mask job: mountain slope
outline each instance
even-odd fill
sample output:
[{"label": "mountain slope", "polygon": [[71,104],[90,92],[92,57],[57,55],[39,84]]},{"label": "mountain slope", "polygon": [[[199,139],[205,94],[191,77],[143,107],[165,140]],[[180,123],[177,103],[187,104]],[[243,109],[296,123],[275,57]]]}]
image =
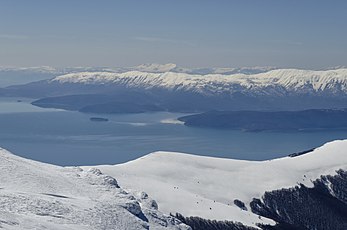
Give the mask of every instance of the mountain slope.
[{"label": "mountain slope", "polygon": [[81,168],[73,167],[65,168],[32,161],[15,156],[5,150],[0,149],[0,228],[9,229],[149,229],[190,229],[185,225],[181,224],[177,219],[164,215],[157,210],[157,204],[144,193],[131,194],[119,187],[115,179],[101,173],[96,167],[84,172]]},{"label": "mountain slope", "polygon": [[[190,229],[174,217],[165,215],[158,211],[158,207],[166,213],[180,213],[185,216],[177,214],[177,218],[196,229],[214,230],[219,229],[243,230],[254,229],[274,230],[301,229],[344,230],[347,226],[347,171],[347,140],[331,142],[317,149],[274,160],[256,162],[206,157],[178,153],[156,152],[124,164],[111,166],[85,167],[62,167],[31,161],[14,155],[0,148],[0,228],[9,229]],[[143,190],[147,190],[158,202],[151,199]],[[119,184],[128,190],[122,189],[114,178],[107,175],[117,176]]]},{"label": "mountain slope", "polygon": [[[319,179],[321,175],[335,175],[338,169],[347,170],[347,140],[331,142],[307,154],[266,161],[257,162],[214,158],[190,155],[178,153],[160,152],[153,153],[134,161],[120,165],[108,166],[97,166],[104,172],[118,178],[121,185],[128,189],[145,190],[156,199],[159,205],[164,212],[180,213],[186,216],[197,216],[208,219],[239,221],[249,226],[254,226],[254,223],[274,223],[268,219],[254,215],[250,210],[255,210],[250,206],[254,198],[261,198],[267,192],[287,188],[292,188],[300,184],[309,188],[313,187],[313,181]],[[243,202],[247,211],[241,210]]]}]

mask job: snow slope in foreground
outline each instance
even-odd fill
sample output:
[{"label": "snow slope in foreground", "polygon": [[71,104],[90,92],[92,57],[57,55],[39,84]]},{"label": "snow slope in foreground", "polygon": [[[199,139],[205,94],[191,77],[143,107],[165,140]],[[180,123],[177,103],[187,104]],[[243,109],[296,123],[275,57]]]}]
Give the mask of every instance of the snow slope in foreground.
[{"label": "snow slope in foreground", "polygon": [[72,230],[91,229],[180,229],[191,229],[172,217],[164,215],[157,210],[156,202],[143,193],[131,194],[119,187],[115,179],[105,175],[95,168],[85,171],[77,167],[60,167],[21,158],[12,154],[0,147],[0,228],[9,229],[68,229]]},{"label": "snow slope in foreground", "polygon": [[312,181],[323,175],[334,175],[337,169],[347,170],[347,140],[328,143],[310,153],[292,158],[288,157],[266,161],[247,161],[207,157],[169,152],[156,152],[125,164],[110,166],[98,166],[104,173],[116,177],[121,185],[128,189],[143,190],[149,193],[158,203],[161,211],[174,213],[178,212],[186,216],[199,216],[203,218],[210,219],[239,221],[246,225],[254,226],[254,223],[261,221],[271,223],[268,219],[259,220],[258,216],[248,211],[244,211],[233,204],[234,199],[242,200],[248,207],[252,198],[259,198],[267,191],[285,188],[293,187],[299,183],[312,187]]}]

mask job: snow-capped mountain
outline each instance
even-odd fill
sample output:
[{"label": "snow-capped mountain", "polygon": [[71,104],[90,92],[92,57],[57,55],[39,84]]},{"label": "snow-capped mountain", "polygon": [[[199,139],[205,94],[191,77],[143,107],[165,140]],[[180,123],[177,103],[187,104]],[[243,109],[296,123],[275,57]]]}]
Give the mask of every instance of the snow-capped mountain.
[{"label": "snow-capped mountain", "polygon": [[5,150],[0,148],[0,229],[7,229],[89,229],[165,229],[191,229],[171,216],[165,215],[158,211],[157,203],[144,192],[130,193],[120,187],[115,179],[102,173],[99,169],[93,168],[86,170],[76,167],[61,167],[37,162],[21,158],[12,154]]},{"label": "snow-capped mountain", "polygon": [[[165,152],[156,152],[125,164],[110,166],[96,166],[102,171],[117,178],[120,184],[127,189],[147,191],[151,196],[155,198],[163,211],[167,213],[179,212],[185,216],[197,216],[207,219],[228,220],[240,222],[246,225],[255,227],[255,223],[261,222],[273,225],[274,221],[263,217],[259,219],[259,215],[267,216],[264,212],[256,212],[258,206],[257,199],[265,200],[264,194],[275,190],[288,189],[298,186],[302,188],[313,188],[317,180],[323,175],[336,175],[338,170],[347,170],[347,140],[330,142],[308,153],[302,155],[265,161],[248,161],[206,157],[179,153]],[[325,178],[321,186],[326,188],[328,192],[324,196],[343,200],[346,209],[346,202],[345,198],[347,189],[347,174],[344,179],[338,182],[344,185],[340,191],[336,193],[334,180]],[[274,213],[290,216],[289,203],[277,207]],[[309,205],[309,200],[300,200],[302,206]],[[346,212],[341,223],[347,225]],[[298,200],[300,192],[294,191]],[[328,229],[326,228],[307,228],[311,229]],[[280,213],[283,209],[287,214]],[[336,225],[334,229],[341,229]],[[296,216],[301,212],[298,209]],[[294,197],[290,202],[294,203]],[[86,171],[90,167],[85,167]],[[272,207],[268,207],[268,212]],[[304,216],[301,218],[309,218]]]},{"label": "snow-capped mountain", "polygon": [[138,71],[143,72],[158,73],[173,72],[177,73],[196,74],[204,75],[211,74],[222,74],[226,75],[235,74],[252,74],[263,73],[271,70],[278,69],[274,67],[243,67],[239,68],[225,67],[221,67],[199,68],[190,68],[177,66],[177,65],[172,63],[162,64],[152,63],[150,64],[144,64],[132,67],[118,69],[114,72],[119,72]]},{"label": "snow-capped mountain", "polygon": [[278,89],[278,94],[301,92],[308,92],[306,93],[316,92],[347,93],[347,69],[342,69],[326,71],[313,71],[289,69],[280,69],[258,74],[250,75],[243,74],[221,75],[216,74],[210,75],[194,75],[182,73],[164,72],[166,73],[153,73],[134,71],[119,74],[115,73],[94,73],[86,72],[73,74],[69,74],[57,77],[51,80],[51,82],[82,84],[120,84],[130,88],[143,88],[145,89],[158,88],[196,92],[204,94],[218,94],[240,92],[263,94],[270,94],[269,89],[275,90]]},{"label": "snow-capped mountain", "polygon": [[0,95],[11,96],[21,96],[41,98],[33,104],[38,106],[60,108],[85,112],[102,113],[127,113],[153,111],[198,112],[203,112],[211,110],[290,110],[336,108],[347,108],[347,69],[316,71],[289,69],[279,69],[263,73],[247,75],[243,74],[233,74],[229,75],[217,74],[202,75],[170,72],[156,73],[133,71],[122,73],[100,72],[88,72],[72,73],[56,77],[52,79],[35,82],[29,84],[9,87],[0,90]]},{"label": "snow-capped mountain", "polygon": [[129,70],[127,71],[138,71],[145,72],[160,73],[172,71],[176,68],[177,68],[177,65],[172,63],[162,64],[151,63],[149,64],[143,64],[133,67],[128,68]]},{"label": "snow-capped mountain", "polygon": [[241,74],[252,74],[261,73],[276,69],[278,68],[273,67],[242,67],[238,68],[226,67],[192,68],[178,66],[172,63],[163,64],[154,63],[142,64],[137,66],[131,67],[118,68],[114,68],[115,72],[120,72],[118,73],[124,72],[135,71],[155,73],[175,72],[175,73],[198,74],[202,75],[213,74],[222,74],[227,75],[240,73]]},{"label": "snow-capped mountain", "polygon": [[46,73],[61,73],[56,68],[49,66],[45,66],[27,67],[12,67],[0,66],[0,72],[23,72],[23,73],[27,72]]},{"label": "snow-capped mountain", "polygon": [[41,80],[51,79],[57,76],[65,74],[72,73],[87,71],[110,72],[115,72],[109,68],[101,67],[86,67],[56,68],[48,66],[28,67],[0,67],[0,87],[4,87],[8,86],[13,85],[23,84]]},{"label": "snow-capped mountain", "polygon": [[199,74],[203,75],[210,74],[221,74],[225,75],[236,74],[254,74],[267,72],[271,70],[277,69],[279,68],[271,67],[246,67],[236,68],[224,67],[215,68],[217,67],[207,68],[186,68],[178,66],[171,70],[171,72],[183,73],[192,74]]},{"label": "snow-capped mountain", "polygon": [[[0,73],[12,73],[16,72],[20,74],[29,74],[29,73],[61,75],[64,74],[82,72],[88,71],[89,72],[111,72],[120,73],[124,72],[135,71],[155,73],[159,73],[172,72],[194,74],[233,74],[237,73],[250,74],[266,72],[277,68],[274,67],[243,67],[237,68],[225,67],[219,68],[215,67],[207,68],[196,68],[180,67],[173,63],[160,64],[156,63],[148,63],[130,67],[99,67],[95,66],[65,67],[39,66],[27,67],[22,67],[0,66]],[[334,69],[342,68],[344,67],[334,67]]]},{"label": "snow-capped mountain", "polygon": [[129,67],[69,67],[59,68],[48,66],[26,67],[12,67],[0,66],[0,87],[6,87],[12,85],[24,84],[35,81],[50,79],[57,76],[71,73],[86,72],[99,72],[122,73],[132,71],[137,71],[155,73],[175,72],[179,73],[198,74],[223,74],[242,73],[247,74],[265,72],[275,68],[267,67],[253,67],[231,68],[187,68],[179,67],[175,64],[171,63],[165,64],[160,64],[152,63],[150,64],[142,64],[137,66]]}]

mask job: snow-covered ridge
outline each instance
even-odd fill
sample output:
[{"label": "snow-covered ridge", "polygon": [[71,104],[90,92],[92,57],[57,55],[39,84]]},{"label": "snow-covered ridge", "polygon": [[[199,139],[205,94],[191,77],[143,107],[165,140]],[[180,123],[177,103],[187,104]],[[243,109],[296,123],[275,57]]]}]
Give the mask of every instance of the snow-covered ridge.
[{"label": "snow-covered ridge", "polygon": [[61,167],[28,160],[14,155],[5,150],[0,148],[0,229],[69,229],[89,229],[182,229],[190,229],[170,216],[162,214],[158,209],[157,203],[144,192],[130,193],[118,186],[116,179],[102,173],[99,169],[95,168],[84,170],[78,167]]},{"label": "snow-covered ridge", "polygon": [[29,72],[46,73],[58,73],[58,70],[55,68],[50,66],[46,66],[28,67],[8,67],[0,66],[0,71],[7,72],[15,71],[22,72]]},{"label": "snow-covered ridge", "polygon": [[48,66],[26,67],[0,66],[0,72],[18,72],[25,73],[25,72],[38,73],[66,74],[66,73],[89,71],[110,72],[114,72],[121,73],[131,71],[136,71],[156,73],[173,72],[195,74],[213,74],[211,73],[220,74],[243,73],[247,74],[254,73],[266,72],[270,70],[275,69],[274,67],[244,67],[238,68],[226,67],[218,68],[220,67],[202,68],[192,68],[180,67],[173,63],[162,64],[154,63],[149,63],[136,66],[128,67],[103,67],[91,66],[69,67],[59,68]]},{"label": "snow-covered ridge", "polygon": [[[216,158],[169,152],[156,152],[127,163],[113,166],[81,167],[61,167],[28,160],[14,155],[5,150],[0,148],[0,222],[0,228],[9,229],[149,229],[190,229],[175,219],[161,213],[178,212],[186,216],[198,216],[209,219],[228,220],[240,222],[246,225],[256,227],[256,223],[275,224],[272,220],[256,215],[250,211],[242,210],[232,202],[236,199],[241,200],[248,206],[252,198],[259,198],[267,191],[293,187],[299,183],[311,187],[313,181],[323,175],[334,175],[338,169],[347,170],[347,140],[332,141],[309,153],[291,158],[289,157],[265,161],[250,161]],[[147,191],[149,195],[145,193],[139,191]]]},{"label": "snow-covered ridge", "polygon": [[[248,206],[253,198],[261,198],[265,191],[270,191],[278,189],[293,187],[300,183],[312,188],[312,182],[322,175],[335,175],[338,169],[347,170],[347,139],[328,143],[312,152],[292,158],[288,157],[265,161],[248,161],[216,158],[168,152],[156,152],[125,164],[110,166],[97,166],[104,172],[117,178],[120,184],[126,188],[144,190],[154,197],[164,212],[179,212],[186,216],[198,216],[208,219],[213,219],[238,221],[252,226],[260,219],[249,211],[242,211],[232,202],[236,199],[241,200]],[[271,222],[263,217],[262,222]]]},{"label": "snow-covered ridge", "polygon": [[347,93],[347,69],[343,69],[320,71],[289,69],[280,69],[251,75],[239,74],[226,75],[218,74],[213,74],[203,75],[180,73],[171,72],[159,73],[154,73],[133,71],[122,73],[88,72],[75,73],[59,76],[51,80],[51,82],[65,83],[92,84],[120,84],[127,87],[156,88],[163,88],[171,90],[192,90],[196,92],[209,93],[221,93],[246,90],[255,92],[260,91],[265,91],[269,88],[279,88],[291,91],[299,91],[306,90],[316,92],[323,92],[323,91]]}]

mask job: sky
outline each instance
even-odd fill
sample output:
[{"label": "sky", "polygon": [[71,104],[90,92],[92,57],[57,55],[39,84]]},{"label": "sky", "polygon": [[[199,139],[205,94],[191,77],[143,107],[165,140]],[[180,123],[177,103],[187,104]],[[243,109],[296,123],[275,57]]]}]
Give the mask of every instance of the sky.
[{"label": "sky", "polygon": [[347,0],[341,0],[138,0],[0,0],[0,66],[44,66],[64,67],[81,66],[105,66],[112,67],[133,66],[145,63],[174,63],[186,67],[227,67],[268,66],[292,68],[319,69],[338,66],[347,66]]}]

